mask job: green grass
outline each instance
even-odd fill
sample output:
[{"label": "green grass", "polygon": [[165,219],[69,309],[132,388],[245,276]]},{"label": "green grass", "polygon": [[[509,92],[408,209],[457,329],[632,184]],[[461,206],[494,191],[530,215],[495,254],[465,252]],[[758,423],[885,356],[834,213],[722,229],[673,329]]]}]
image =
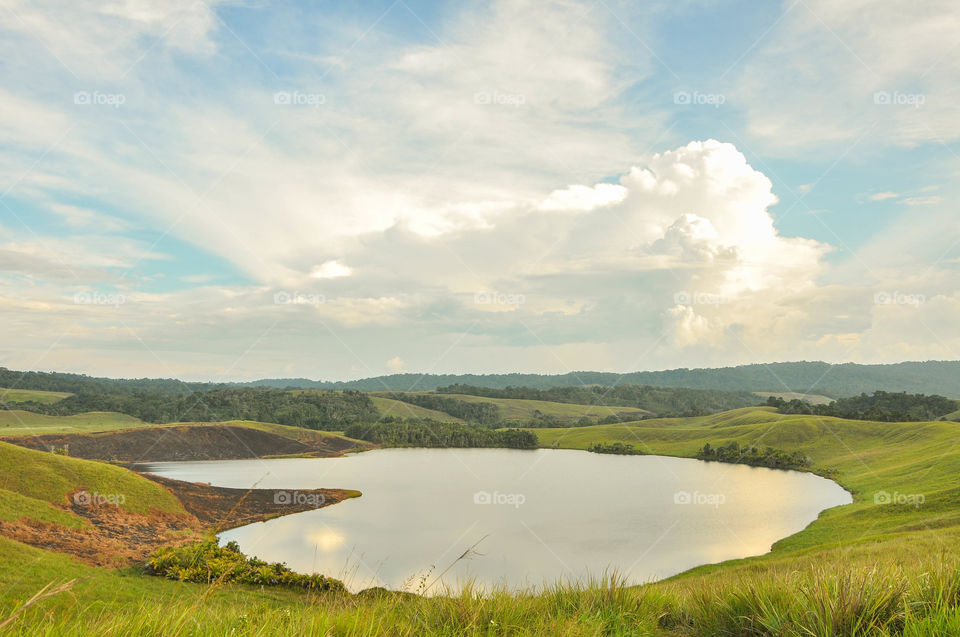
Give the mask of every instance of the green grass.
[{"label": "green grass", "polygon": [[600,419],[617,414],[627,414],[631,417],[642,418],[651,414],[649,411],[637,408],[612,406],[612,407],[573,404],[534,400],[518,399],[492,398],[462,394],[442,394],[443,396],[467,402],[483,402],[495,404],[499,408],[500,416],[505,422],[520,423],[526,423],[534,418],[534,412],[539,411],[545,415],[554,417],[564,422],[573,423],[585,416],[596,419]]},{"label": "green grass", "polygon": [[33,635],[364,635],[687,635],[695,637],[769,635],[788,637],[833,636],[956,635],[959,575],[955,564],[933,563],[924,574],[848,566],[842,569],[816,568],[773,577],[715,579],[708,583],[688,582],[628,588],[614,576],[583,586],[559,586],[517,593],[499,591],[480,595],[469,592],[442,597],[316,595],[238,585],[189,584],[142,576],[134,569],[112,570],[92,568],[0,538],[0,558],[6,568],[0,571],[0,619],[10,614],[38,589],[34,582],[79,580],[70,592],[29,607],[8,634]]},{"label": "green grass", "polygon": [[[123,495],[122,508],[132,512],[148,514],[153,510],[175,513],[185,513],[179,501],[167,490],[155,483],[127,469],[99,462],[83,460],[50,453],[32,450],[0,441],[0,488],[35,500],[60,506],[68,504],[68,494],[81,489],[106,496]],[[12,506],[17,502],[9,501]]]},{"label": "green grass", "polygon": [[389,416],[401,418],[424,419],[428,419],[443,422],[462,422],[462,420],[444,412],[430,409],[422,407],[401,401],[380,396],[370,395],[370,397],[381,416]]},{"label": "green grass", "polygon": [[50,416],[16,409],[0,409],[0,437],[65,433],[87,433],[152,426],[132,416],[113,412],[90,412],[68,416]]},{"label": "green grass", "polygon": [[[40,602],[14,624],[14,635],[223,635],[323,634],[348,635],[690,635],[777,635],[785,637],[848,635],[955,635],[960,624],[960,461],[960,425],[953,423],[878,423],[776,413],[770,408],[749,408],[697,418],[659,419],[620,425],[534,430],[545,446],[582,449],[596,442],[625,442],[652,453],[689,457],[707,441],[716,446],[730,441],[802,451],[813,459],[815,470],[828,473],[854,493],[854,504],[824,511],[806,530],[777,543],[770,554],[700,567],[656,584],[628,588],[614,578],[581,586],[566,586],[516,593],[461,594],[428,598],[399,596],[315,596],[239,586],[212,587],[146,578],[133,570],[94,569],[73,563],[70,559],[0,539],[0,621],[45,583],[77,577],[84,578],[70,593]],[[873,497],[878,493],[923,495],[923,505],[877,504]],[[8,471],[0,445],[0,477]]]},{"label": "green grass", "polygon": [[0,437],[32,435],[59,434],[92,434],[114,432],[136,428],[174,426],[208,426],[224,424],[247,427],[297,440],[311,440],[340,434],[270,423],[235,420],[222,423],[204,422],[178,422],[161,425],[146,423],[134,417],[114,412],[90,412],[68,416],[49,416],[21,410],[0,410]]},{"label": "green grass", "polygon": [[943,416],[943,419],[946,420],[956,422],[960,421],[960,410],[959,410]]},{"label": "green grass", "polygon": [[0,388],[0,404],[31,401],[47,404],[55,403],[65,398],[73,395],[72,393],[35,390]]},{"label": "green grass", "polygon": [[77,528],[87,525],[85,520],[65,510],[56,508],[49,502],[4,489],[0,489],[0,520],[15,522],[22,519],[28,519],[55,524],[66,527]]}]

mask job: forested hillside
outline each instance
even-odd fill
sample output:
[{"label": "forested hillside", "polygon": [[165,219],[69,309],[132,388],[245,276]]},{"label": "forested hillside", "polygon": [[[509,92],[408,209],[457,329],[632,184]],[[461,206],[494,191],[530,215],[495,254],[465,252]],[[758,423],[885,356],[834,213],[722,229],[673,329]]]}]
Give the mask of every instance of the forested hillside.
[{"label": "forested hillside", "polygon": [[340,429],[354,422],[377,420],[379,413],[368,395],[357,391],[293,392],[275,389],[246,388],[242,389],[220,389],[177,397],[153,393],[109,394],[83,394],[71,396],[53,404],[33,402],[18,403],[18,408],[45,414],[63,416],[92,411],[106,411],[124,413],[152,423],[181,422],[212,422],[232,420],[254,420],[317,429]]},{"label": "forested hillside", "polygon": [[609,386],[632,385],[749,392],[758,391],[816,393],[836,398],[877,391],[934,393],[960,399],[960,361],[907,362],[887,365],[834,364],[803,361],[698,369],[681,369],[620,374],[605,372],[572,372],[560,375],[524,374],[397,374],[350,381],[327,382],[302,378],[261,380],[236,383],[209,383],[187,382],[174,379],[108,379],[76,374],[13,371],[0,367],[0,387],[81,393],[125,393],[144,392],[168,395],[185,395],[193,392],[232,387],[247,387],[319,389],[352,389],[364,391],[428,391],[455,384],[501,389],[516,387],[540,389],[597,385]]},{"label": "forested hillside", "polygon": [[937,420],[957,410],[958,402],[938,395],[895,393],[877,391],[871,395],[863,394],[853,397],[840,399],[826,405],[812,405],[804,401],[796,400],[786,401],[776,397],[769,397],[767,404],[778,408],[781,413],[790,414],[808,414],[884,422],[912,422]]},{"label": "forested hillside", "polygon": [[756,405],[761,399],[749,392],[733,392],[631,385],[605,386],[575,386],[540,389],[528,387],[489,388],[458,384],[437,388],[437,392],[443,394],[463,394],[493,398],[524,399],[576,404],[633,407],[647,410],[661,416],[676,415],[703,415],[720,411]]},{"label": "forested hillside", "polygon": [[422,391],[455,384],[492,388],[523,387],[546,389],[557,387],[595,385],[641,385],[734,391],[759,391],[815,393],[837,398],[876,391],[937,393],[952,398],[960,398],[960,361],[907,362],[887,365],[836,364],[803,361],[708,369],[685,369],[619,374],[603,372],[573,372],[561,375],[541,375],[535,374],[443,375],[400,374],[340,383],[318,383],[317,387],[358,389],[370,391],[396,390],[403,391],[411,390]]}]

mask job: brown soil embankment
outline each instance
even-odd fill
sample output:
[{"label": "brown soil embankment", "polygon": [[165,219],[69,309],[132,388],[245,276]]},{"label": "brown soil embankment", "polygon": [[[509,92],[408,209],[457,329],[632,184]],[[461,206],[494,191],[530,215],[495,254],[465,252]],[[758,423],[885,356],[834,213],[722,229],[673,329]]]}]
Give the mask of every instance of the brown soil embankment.
[{"label": "brown soil embankment", "polygon": [[221,424],[204,425],[183,425],[150,427],[95,434],[50,434],[4,438],[6,442],[41,451],[64,450],[70,457],[128,463],[145,462],[241,459],[283,455],[306,455],[318,457],[340,456],[345,451],[363,446],[346,438],[306,430],[295,439],[245,426]]},{"label": "brown soil embankment", "polygon": [[165,546],[178,546],[202,539],[209,530],[216,532],[288,514],[321,508],[361,494],[356,491],[328,489],[289,491],[270,489],[232,489],[180,481],[144,474],[170,491],[182,502],[187,512],[179,514],[155,511],[143,514],[128,511],[118,506],[83,497],[81,492],[69,494],[68,503],[58,507],[84,520],[85,524],[79,529],[25,518],[15,521],[0,521],[0,535],[38,548],[69,554],[83,562],[97,566],[118,567],[143,562],[151,553]]}]

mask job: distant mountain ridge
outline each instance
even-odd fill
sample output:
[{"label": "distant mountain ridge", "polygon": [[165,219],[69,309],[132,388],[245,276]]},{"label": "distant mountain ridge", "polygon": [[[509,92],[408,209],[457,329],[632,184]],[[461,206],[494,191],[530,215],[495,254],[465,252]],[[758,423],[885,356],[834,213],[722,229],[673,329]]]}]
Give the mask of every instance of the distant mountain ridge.
[{"label": "distant mountain ridge", "polygon": [[670,370],[619,374],[607,372],[578,371],[560,375],[518,374],[485,374],[441,375],[397,374],[345,382],[315,383],[317,389],[404,390],[429,390],[455,383],[494,388],[510,386],[524,386],[542,389],[575,385],[643,385],[736,391],[759,391],[815,393],[833,397],[850,396],[880,390],[894,392],[933,393],[960,399],[960,361],[907,362],[883,365],[831,364],[820,361],[794,362],[743,365],[735,367],[691,369],[683,368]]},{"label": "distant mountain ridge", "polygon": [[264,379],[248,382],[217,383],[185,382],[174,379],[112,379],[54,372],[19,372],[0,367],[0,387],[75,392],[115,392],[130,393],[141,391],[176,394],[230,387],[259,387],[317,389],[353,389],[365,391],[425,391],[456,383],[491,388],[523,386],[541,389],[581,385],[644,385],[737,391],[758,391],[815,393],[835,397],[851,396],[876,391],[940,394],[952,398],[960,398],[960,361],[932,361],[874,365],[847,363],[834,365],[820,361],[801,361],[718,368],[680,369],[620,374],[605,372],[582,371],[558,375],[512,373],[508,374],[395,374],[350,381],[317,381],[303,378],[287,379]]}]

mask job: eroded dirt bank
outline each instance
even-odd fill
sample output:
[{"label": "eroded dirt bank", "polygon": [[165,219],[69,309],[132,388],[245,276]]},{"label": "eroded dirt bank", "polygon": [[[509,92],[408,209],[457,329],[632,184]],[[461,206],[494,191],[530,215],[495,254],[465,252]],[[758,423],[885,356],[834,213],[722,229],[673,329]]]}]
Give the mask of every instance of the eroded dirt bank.
[{"label": "eroded dirt bank", "polygon": [[173,493],[182,503],[187,513],[153,512],[146,514],[131,512],[117,505],[98,501],[82,491],[74,491],[60,508],[79,517],[83,525],[76,528],[22,518],[16,521],[0,521],[0,535],[38,548],[69,554],[88,564],[111,567],[126,566],[144,561],[153,551],[165,546],[177,546],[201,539],[210,531],[217,532],[283,515],[321,508],[361,494],[356,491],[329,489],[288,491],[271,489],[233,489],[185,482],[143,474]]},{"label": "eroded dirt bank", "polygon": [[139,462],[244,459],[270,456],[299,454],[321,457],[340,456],[345,451],[363,446],[347,438],[305,430],[294,439],[246,426],[219,424],[204,425],[185,425],[149,427],[96,434],[52,434],[3,438],[6,442],[41,451],[66,450],[67,455],[84,459],[131,463]]}]

